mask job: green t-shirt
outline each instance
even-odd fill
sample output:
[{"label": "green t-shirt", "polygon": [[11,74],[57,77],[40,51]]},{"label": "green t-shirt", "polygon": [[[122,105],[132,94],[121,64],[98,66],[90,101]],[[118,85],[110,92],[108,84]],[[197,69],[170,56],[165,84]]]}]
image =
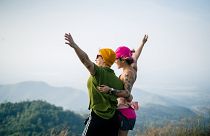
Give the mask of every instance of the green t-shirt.
[{"label": "green t-shirt", "polygon": [[106,85],[112,88],[118,89],[121,90],[123,89],[123,82],[117,77],[112,69],[108,68],[100,67],[94,64],[95,72],[95,76],[91,75],[88,80],[87,84],[89,96],[90,103],[89,108],[94,111],[97,115],[105,119],[109,119],[113,117],[115,113],[117,106],[117,97],[113,95],[99,92],[97,89],[97,86],[102,85]]}]

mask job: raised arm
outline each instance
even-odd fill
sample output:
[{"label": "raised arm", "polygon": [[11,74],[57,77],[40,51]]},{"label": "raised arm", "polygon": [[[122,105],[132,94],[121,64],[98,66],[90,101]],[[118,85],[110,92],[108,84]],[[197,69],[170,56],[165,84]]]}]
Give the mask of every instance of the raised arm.
[{"label": "raised arm", "polygon": [[69,34],[65,33],[65,40],[68,41],[64,43],[67,44],[74,49],[76,53],[80,60],[88,70],[92,76],[93,75],[95,74],[94,66],[94,63],[90,60],[87,54],[80,48],[79,47],[74,41],[70,33]]},{"label": "raised arm", "polygon": [[148,37],[149,36],[145,34],[143,39],[142,40],[141,44],[140,45],[135,51],[132,56],[132,57],[134,61],[134,64],[133,62],[132,67],[135,67],[133,68],[137,70],[137,61],[141,53],[145,43],[147,42]]}]

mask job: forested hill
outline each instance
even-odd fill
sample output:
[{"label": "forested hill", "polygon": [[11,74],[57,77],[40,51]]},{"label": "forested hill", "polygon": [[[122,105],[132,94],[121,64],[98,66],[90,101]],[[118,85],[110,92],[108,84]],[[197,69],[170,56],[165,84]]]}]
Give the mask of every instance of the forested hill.
[{"label": "forested hill", "polygon": [[[84,128],[84,122],[86,115],[84,117],[81,115],[68,110],[65,110],[61,107],[57,107],[44,101],[36,100],[38,101],[27,101],[15,103],[8,102],[0,104],[0,136],[80,136]],[[138,112],[137,110],[137,118],[134,130],[129,132],[129,136],[139,135],[140,136],[147,136],[164,134],[167,135],[187,135],[201,135],[209,135],[210,120],[210,116],[200,117],[198,118],[195,113],[186,108],[180,107],[170,107],[158,105],[149,105],[146,107],[142,106]],[[188,122],[183,122],[182,120],[186,120]],[[181,134],[175,133],[177,132],[181,132]]]},{"label": "forested hill", "polygon": [[83,123],[84,119],[81,115],[75,114],[74,112],[70,111],[64,111],[62,107],[57,107],[46,102],[37,100],[39,101],[28,101],[16,103],[9,103],[11,102],[0,104],[0,136],[17,135],[26,136],[30,135],[31,136],[50,135],[54,136],[58,135],[62,133],[67,133],[68,136],[74,136],[81,135],[83,127]]}]

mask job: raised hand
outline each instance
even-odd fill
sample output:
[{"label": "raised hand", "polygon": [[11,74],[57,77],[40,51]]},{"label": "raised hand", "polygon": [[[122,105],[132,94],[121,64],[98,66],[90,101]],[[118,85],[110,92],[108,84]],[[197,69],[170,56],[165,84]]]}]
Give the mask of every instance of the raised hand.
[{"label": "raised hand", "polygon": [[71,47],[74,48],[77,46],[72,37],[70,33],[66,34],[68,33],[65,33],[65,37],[64,35],[66,41],[68,41],[64,43],[67,44]]},{"label": "raised hand", "polygon": [[145,34],[143,40],[142,39],[142,44],[145,44],[147,41],[148,37],[149,36]]}]

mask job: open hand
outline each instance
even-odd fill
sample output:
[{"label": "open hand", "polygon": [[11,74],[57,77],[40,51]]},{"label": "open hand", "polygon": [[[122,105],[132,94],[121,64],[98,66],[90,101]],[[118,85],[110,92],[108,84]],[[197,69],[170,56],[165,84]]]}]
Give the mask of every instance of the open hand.
[{"label": "open hand", "polygon": [[147,41],[148,37],[149,36],[145,34],[143,39],[142,42],[144,45]]},{"label": "open hand", "polygon": [[74,48],[77,46],[72,37],[70,33],[66,34],[68,33],[65,33],[65,37],[64,35],[66,41],[68,41],[64,43],[67,44],[71,47]]}]

